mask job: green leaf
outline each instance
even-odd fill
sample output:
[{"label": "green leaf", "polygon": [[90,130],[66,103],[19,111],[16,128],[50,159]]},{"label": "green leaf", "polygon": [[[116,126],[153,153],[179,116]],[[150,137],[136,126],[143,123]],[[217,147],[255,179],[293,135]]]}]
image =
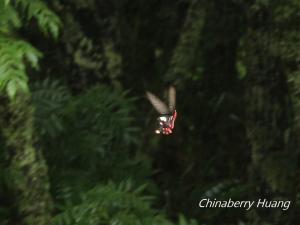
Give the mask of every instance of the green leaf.
[{"label": "green leaf", "polygon": [[6,87],[9,98],[13,99],[15,96],[17,92],[18,86],[17,88],[17,84],[15,80],[10,80],[12,81],[9,81]]},{"label": "green leaf", "polygon": [[31,49],[25,53],[26,55],[26,57],[31,64],[33,68],[38,69],[38,59],[43,55],[40,52],[34,49]]},{"label": "green leaf", "polygon": [[32,19],[33,18],[36,20],[39,27],[42,32],[47,35],[49,34],[53,36],[51,37],[57,38],[59,33],[59,30],[62,24],[58,16],[51,10],[48,7],[43,1],[39,0],[17,0],[17,4],[22,10],[22,12],[26,12],[26,14],[25,15],[28,21]]},{"label": "green leaf", "polygon": [[245,78],[247,73],[247,69],[245,65],[240,61],[237,61],[236,63],[236,67],[238,74],[239,79],[241,79]]},{"label": "green leaf", "polygon": [[0,82],[0,91],[6,90],[7,95],[11,98],[15,96],[17,91],[28,93],[28,78],[26,73],[25,58],[34,68],[38,69],[38,58],[41,57],[41,53],[28,43],[24,41],[6,37],[0,36]]}]

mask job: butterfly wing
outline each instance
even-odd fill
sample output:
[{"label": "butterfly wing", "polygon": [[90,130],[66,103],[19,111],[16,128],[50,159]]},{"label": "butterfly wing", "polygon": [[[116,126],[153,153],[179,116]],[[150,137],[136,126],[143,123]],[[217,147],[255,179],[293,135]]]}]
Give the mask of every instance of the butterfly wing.
[{"label": "butterfly wing", "polygon": [[146,92],[146,95],[149,100],[155,109],[161,114],[169,114],[170,112],[166,104],[153,94],[149,92]]},{"label": "butterfly wing", "polygon": [[169,96],[168,95],[169,99],[169,109],[172,113],[175,109],[176,103],[176,91],[174,87],[172,85],[169,89],[169,94],[168,92]]}]

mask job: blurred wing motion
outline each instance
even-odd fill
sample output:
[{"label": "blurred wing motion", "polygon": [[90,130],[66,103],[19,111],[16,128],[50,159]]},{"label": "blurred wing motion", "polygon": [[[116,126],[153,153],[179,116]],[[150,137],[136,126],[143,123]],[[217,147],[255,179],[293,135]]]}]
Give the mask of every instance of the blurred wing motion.
[{"label": "blurred wing motion", "polygon": [[169,114],[170,112],[166,104],[163,102],[157,97],[153,94],[149,92],[146,92],[147,97],[155,109],[161,114]]},{"label": "blurred wing motion", "polygon": [[169,101],[169,111],[172,112],[175,110],[176,102],[176,91],[174,87],[172,85],[169,89],[169,94],[168,92],[169,97],[168,95],[169,99],[168,99]]}]

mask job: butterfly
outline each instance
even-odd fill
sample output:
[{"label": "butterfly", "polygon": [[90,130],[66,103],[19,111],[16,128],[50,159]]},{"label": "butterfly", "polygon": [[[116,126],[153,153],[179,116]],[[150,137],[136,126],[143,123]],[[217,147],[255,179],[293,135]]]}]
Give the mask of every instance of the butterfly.
[{"label": "butterfly", "polygon": [[160,134],[168,135],[172,133],[173,131],[177,114],[175,107],[176,103],[176,92],[175,87],[171,86],[168,91],[168,106],[161,100],[156,96],[150,92],[146,91],[146,95],[148,99],[153,106],[160,115],[157,119],[158,124],[158,128],[155,131],[155,133]]}]

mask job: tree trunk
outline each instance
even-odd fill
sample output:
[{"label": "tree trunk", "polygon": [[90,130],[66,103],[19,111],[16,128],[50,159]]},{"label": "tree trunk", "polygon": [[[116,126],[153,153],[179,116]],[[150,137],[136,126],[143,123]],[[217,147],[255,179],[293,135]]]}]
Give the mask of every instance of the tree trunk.
[{"label": "tree trunk", "polygon": [[[206,3],[206,14],[201,41],[202,50],[199,61],[203,64],[201,84],[201,90],[203,93],[203,103],[199,111],[201,122],[198,126],[202,128],[201,133],[201,137],[204,143],[203,148],[207,150],[203,153],[207,159],[211,159],[217,154],[220,158],[215,165],[218,171],[226,171],[223,175],[223,180],[227,179],[231,180],[235,179],[242,180],[245,176],[246,165],[242,165],[232,166],[236,160],[248,160],[248,155],[246,151],[247,145],[245,138],[244,127],[242,122],[244,117],[244,99],[243,80],[240,80],[236,65],[238,58],[238,48],[240,39],[245,26],[245,17],[242,10],[241,4],[236,1],[218,1],[214,0]],[[221,182],[218,176],[215,182]],[[229,150],[232,154],[227,154]],[[207,179],[212,179],[208,176]]]},{"label": "tree trunk", "polygon": [[182,28],[178,42],[174,50],[169,66],[168,70],[165,76],[167,80],[172,81],[179,84],[179,80],[182,80],[182,78],[189,78],[195,76],[198,68],[195,63],[199,64],[199,60],[196,59],[200,41],[202,29],[203,28],[205,12],[204,5],[203,1],[197,0],[192,0],[187,12],[186,18]]},{"label": "tree trunk", "polygon": [[[42,153],[35,145],[34,126],[34,111],[30,101],[30,97],[27,93],[23,95],[19,95],[8,104],[8,113],[7,120],[1,122],[4,125],[3,130],[11,161],[10,168],[13,189],[17,203],[20,216],[26,225],[49,225],[50,223],[52,207],[52,202],[49,190],[48,169]],[[5,118],[6,114],[0,117]]]},{"label": "tree trunk", "polygon": [[[274,49],[279,49],[275,41],[275,36],[273,28],[273,18],[269,8],[260,6],[260,8],[249,11],[249,29],[245,39],[247,75],[246,99],[247,103],[247,136],[251,145],[251,154],[252,162],[251,171],[252,175],[250,179],[253,186],[253,195],[257,198],[278,199],[293,200],[295,188],[296,154],[293,138],[293,120],[292,107],[290,99],[290,93],[287,82],[287,74],[280,55],[275,53]],[[257,223],[269,222],[273,224],[286,224],[292,211],[285,212],[280,209],[272,209],[272,214],[267,214],[262,210],[256,209],[255,215],[252,219]]]}]

